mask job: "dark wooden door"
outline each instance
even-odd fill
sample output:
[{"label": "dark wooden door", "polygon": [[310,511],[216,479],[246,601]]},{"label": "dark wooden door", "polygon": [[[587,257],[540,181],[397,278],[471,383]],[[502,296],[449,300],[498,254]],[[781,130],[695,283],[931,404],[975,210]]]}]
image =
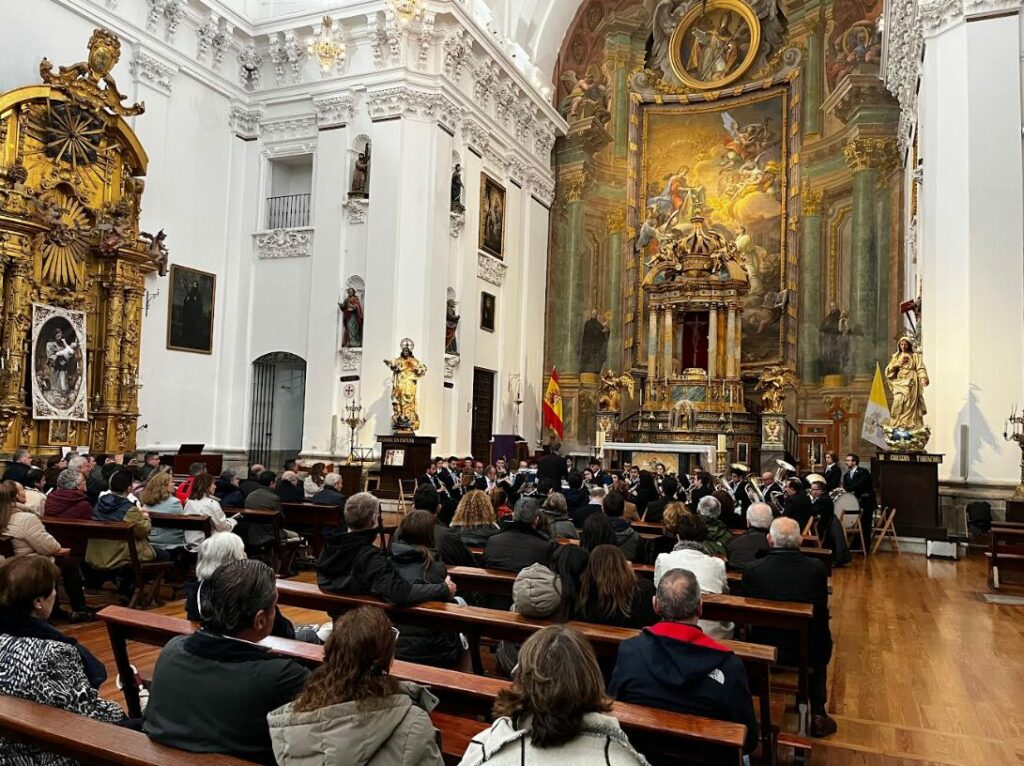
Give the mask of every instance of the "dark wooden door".
[{"label": "dark wooden door", "polygon": [[494,372],[474,367],[471,449],[473,457],[486,463],[490,461],[490,445],[493,429],[494,389]]}]

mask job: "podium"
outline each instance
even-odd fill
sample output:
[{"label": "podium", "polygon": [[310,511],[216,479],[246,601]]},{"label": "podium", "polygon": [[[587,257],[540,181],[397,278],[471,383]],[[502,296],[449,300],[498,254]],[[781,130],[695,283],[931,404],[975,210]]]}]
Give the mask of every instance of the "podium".
[{"label": "podium", "polygon": [[895,525],[900,537],[923,538],[927,540],[947,540],[947,531],[942,520],[939,503],[938,466],[943,462],[943,454],[879,452],[872,460],[872,469],[882,506],[896,509]]},{"label": "podium", "polygon": [[381,461],[379,489],[397,494],[400,489],[400,480],[416,479],[426,473],[427,467],[432,459],[432,449],[437,437],[398,433],[398,434],[377,435],[376,439],[381,445]]},{"label": "podium", "polygon": [[223,468],[223,455],[210,453],[203,454],[197,453],[193,454],[177,454],[160,456],[160,463],[171,467],[172,475],[188,476],[191,464],[201,462],[205,464],[207,473],[214,476],[219,476]]}]

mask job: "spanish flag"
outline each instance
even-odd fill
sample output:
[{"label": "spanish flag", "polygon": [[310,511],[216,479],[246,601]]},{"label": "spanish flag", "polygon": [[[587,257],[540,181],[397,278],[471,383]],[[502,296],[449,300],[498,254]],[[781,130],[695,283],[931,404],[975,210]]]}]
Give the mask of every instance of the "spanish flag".
[{"label": "spanish flag", "polygon": [[557,370],[553,368],[545,393],[543,403],[543,425],[550,428],[559,438],[563,438],[563,426],[562,403],[560,392],[560,388]]}]

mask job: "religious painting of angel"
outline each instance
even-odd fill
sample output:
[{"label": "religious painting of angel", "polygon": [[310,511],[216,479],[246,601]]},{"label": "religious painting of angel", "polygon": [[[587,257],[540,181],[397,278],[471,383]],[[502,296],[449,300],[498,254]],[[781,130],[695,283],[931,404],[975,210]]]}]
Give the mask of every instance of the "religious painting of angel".
[{"label": "religious painting of angel", "polygon": [[692,218],[702,216],[705,227],[715,230],[736,246],[736,259],[750,283],[743,310],[742,360],[747,369],[779,362],[782,356],[789,291],[784,276],[785,261],[787,161],[788,90],[779,87],[765,92],[702,104],[666,104],[645,106],[642,119],[641,224],[634,245],[643,273],[693,230]]},{"label": "religious painting of angel", "polygon": [[694,88],[705,89],[722,87],[741,77],[756,58],[760,38],[757,18],[747,5],[737,0],[711,0],[706,7],[696,3],[680,22],[673,37],[672,48],[672,63],[678,77],[684,84]]}]

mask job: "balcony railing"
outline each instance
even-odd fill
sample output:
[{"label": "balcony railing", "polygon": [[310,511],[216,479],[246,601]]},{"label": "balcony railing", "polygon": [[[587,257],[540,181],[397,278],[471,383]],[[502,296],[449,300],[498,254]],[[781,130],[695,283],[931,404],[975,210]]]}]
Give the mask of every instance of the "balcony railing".
[{"label": "balcony railing", "polygon": [[267,230],[308,227],[310,219],[310,194],[297,194],[293,195],[275,196],[267,198]]}]

